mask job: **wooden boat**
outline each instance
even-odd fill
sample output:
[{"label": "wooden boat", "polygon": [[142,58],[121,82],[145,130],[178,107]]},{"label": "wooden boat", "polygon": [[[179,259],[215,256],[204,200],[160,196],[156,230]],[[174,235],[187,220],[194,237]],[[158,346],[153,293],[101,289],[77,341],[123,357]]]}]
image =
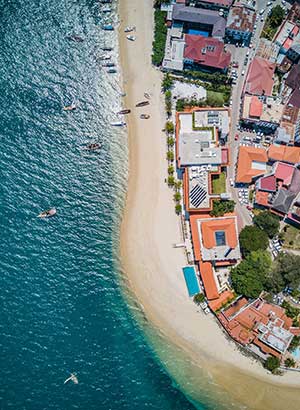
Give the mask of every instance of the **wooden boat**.
[{"label": "wooden boat", "polygon": [[95,151],[100,149],[101,148],[101,144],[97,143],[90,143],[86,145],[86,149],[90,150],[91,151]]},{"label": "wooden boat", "polygon": [[102,26],[102,29],[108,31],[113,31],[114,29],[113,25],[111,24],[106,24]]},{"label": "wooden boat", "polygon": [[148,114],[141,114],[140,117],[142,119],[149,119],[150,117],[150,115]]},{"label": "wooden boat", "polygon": [[145,92],[144,95],[144,96],[146,99],[150,99],[150,95],[149,94]]},{"label": "wooden boat", "polygon": [[116,113],[119,115],[125,115],[131,113],[131,110],[129,109],[124,109]]},{"label": "wooden boat", "polygon": [[110,125],[112,126],[116,126],[120,127],[122,126],[126,126],[126,122],[120,121],[114,121],[116,122],[111,122]]},{"label": "wooden boat", "polygon": [[114,68],[108,68],[107,73],[111,74],[116,73],[117,73],[117,70]]},{"label": "wooden boat", "polygon": [[67,378],[64,382],[64,384],[69,383],[67,382],[71,381],[75,384],[78,384],[78,379],[76,375],[72,373],[71,373],[70,377]]},{"label": "wooden boat", "polygon": [[56,215],[57,212],[55,208],[51,208],[51,209],[41,212],[38,216],[40,218],[48,218],[53,216]]},{"label": "wooden boat", "polygon": [[137,102],[136,107],[141,107],[149,105],[151,103],[148,101],[143,101],[138,103]]},{"label": "wooden boat", "polygon": [[105,63],[101,66],[104,67],[115,67],[115,63],[111,62],[106,62],[108,63]]},{"label": "wooden boat", "polygon": [[125,33],[128,33],[136,30],[136,27],[134,26],[127,26],[124,30]]},{"label": "wooden boat", "polygon": [[69,35],[71,36],[67,36],[67,39],[71,41],[78,42],[83,42],[84,40],[83,38],[77,35]]},{"label": "wooden boat", "polygon": [[100,49],[103,51],[112,51],[113,49],[113,48],[109,46],[105,46]]},{"label": "wooden boat", "polygon": [[100,0],[100,3],[104,4],[108,4],[112,3],[112,0]]},{"label": "wooden boat", "polygon": [[105,54],[98,56],[97,59],[100,60],[110,60],[111,58],[111,56],[107,54]]},{"label": "wooden boat", "polygon": [[68,106],[64,106],[63,109],[65,111],[72,111],[76,109],[76,106],[73,102],[72,104]]},{"label": "wooden boat", "polygon": [[131,41],[135,41],[136,39],[136,37],[132,35],[127,35],[126,38]]}]

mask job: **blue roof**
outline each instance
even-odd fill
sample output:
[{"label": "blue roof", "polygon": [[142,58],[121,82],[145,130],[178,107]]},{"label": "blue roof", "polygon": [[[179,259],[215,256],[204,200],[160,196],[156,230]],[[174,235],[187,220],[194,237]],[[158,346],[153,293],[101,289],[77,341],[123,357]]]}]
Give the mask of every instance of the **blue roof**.
[{"label": "blue roof", "polygon": [[195,268],[192,266],[188,266],[183,268],[182,268],[186,283],[186,284],[190,298],[191,297],[200,292],[200,289],[198,281],[196,275]]}]

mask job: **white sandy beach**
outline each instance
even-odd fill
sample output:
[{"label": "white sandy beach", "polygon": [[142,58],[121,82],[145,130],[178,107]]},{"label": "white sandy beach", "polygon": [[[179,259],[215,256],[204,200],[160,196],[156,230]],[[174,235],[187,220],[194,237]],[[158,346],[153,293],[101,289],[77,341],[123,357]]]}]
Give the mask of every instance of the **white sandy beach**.
[{"label": "white sandy beach", "polygon": [[[291,410],[298,410],[300,406],[300,396],[298,392],[300,385],[300,373],[288,373],[281,377],[271,375],[265,371],[259,363],[246,357],[239,352],[233,342],[229,342],[211,315],[204,316],[188,297],[181,269],[187,262],[182,250],[171,247],[173,243],[182,242],[179,222],[179,218],[175,215],[172,192],[165,183],[167,164],[165,160],[166,146],[163,130],[165,121],[162,96],[160,91],[161,73],[151,66],[152,32],[152,0],[120,0],[120,36],[121,58],[124,86],[127,95],[124,106],[133,109],[133,113],[128,117],[129,147],[129,180],[127,201],[121,231],[121,260],[131,286],[137,298],[144,307],[146,316],[174,343],[182,348],[189,357],[203,369],[207,369],[216,384],[220,386],[229,393],[231,399],[257,410],[275,410],[285,408]],[[134,43],[127,40],[123,30],[126,25],[137,25],[137,39]],[[143,100],[144,91],[151,95],[150,107],[134,108],[136,102]],[[140,113],[150,113],[151,120],[142,120],[138,117]]]}]

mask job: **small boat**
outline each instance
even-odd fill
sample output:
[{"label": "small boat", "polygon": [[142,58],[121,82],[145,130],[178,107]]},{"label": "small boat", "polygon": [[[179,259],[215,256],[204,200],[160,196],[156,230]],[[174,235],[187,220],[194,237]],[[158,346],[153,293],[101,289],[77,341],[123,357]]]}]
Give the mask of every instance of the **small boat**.
[{"label": "small boat", "polygon": [[38,216],[40,218],[48,218],[53,216],[56,215],[57,212],[55,208],[51,208],[51,209],[41,212]]},{"label": "small boat", "polygon": [[112,8],[110,7],[105,7],[101,10],[103,11],[101,12],[108,13],[112,12]]},{"label": "small boat", "polygon": [[90,150],[91,151],[95,151],[100,149],[101,148],[101,144],[97,143],[90,143],[86,145],[86,149]]},{"label": "small boat", "polygon": [[108,4],[112,3],[112,0],[100,0],[100,3],[104,4]]},{"label": "small boat", "polygon": [[76,106],[73,102],[72,104],[68,106],[64,106],[63,109],[65,111],[72,111],[76,109]]},{"label": "small boat", "polygon": [[105,46],[100,49],[103,51],[112,51],[113,49],[113,48],[109,46]]},{"label": "small boat", "polygon": [[102,26],[102,29],[108,31],[113,31],[114,29],[113,25],[111,24],[106,24]]},{"label": "small boat", "polygon": [[70,377],[67,378],[64,382],[64,384],[68,383],[69,381],[73,381],[74,384],[78,384],[78,379],[76,375],[72,373],[71,373]]},{"label": "small boat", "polygon": [[148,101],[143,101],[138,103],[137,102],[136,107],[141,107],[149,105],[151,103]]},{"label": "small boat", "polygon": [[107,70],[107,74],[108,73],[110,74],[117,73],[117,70],[114,68],[108,68]]},{"label": "small boat", "polygon": [[97,59],[100,60],[110,60],[111,58],[111,56],[107,54],[105,54],[98,56]]},{"label": "small boat", "polygon": [[140,117],[142,119],[149,119],[150,117],[150,115],[148,114],[141,114]]},{"label": "small boat", "polygon": [[111,122],[110,125],[113,126],[117,126],[119,127],[126,126],[126,122],[120,121],[114,121],[116,122]]},{"label": "small boat", "polygon": [[136,30],[136,27],[134,26],[127,26],[124,30],[125,33],[128,33]]},{"label": "small boat", "polygon": [[116,113],[119,115],[125,115],[131,113],[131,110],[129,109],[124,109]]},{"label": "small boat", "polygon": [[83,38],[77,35],[69,35],[71,36],[67,36],[66,38],[71,41],[78,42],[83,42],[84,40]]},{"label": "small boat", "polygon": [[149,94],[145,92],[144,95],[144,96],[146,99],[150,99],[150,95]]},{"label": "small boat", "polygon": [[135,41],[136,39],[136,37],[132,35],[127,35],[126,38],[131,41]]},{"label": "small boat", "polygon": [[105,63],[101,66],[104,67],[115,67],[115,63],[111,62],[106,62],[108,63]]}]

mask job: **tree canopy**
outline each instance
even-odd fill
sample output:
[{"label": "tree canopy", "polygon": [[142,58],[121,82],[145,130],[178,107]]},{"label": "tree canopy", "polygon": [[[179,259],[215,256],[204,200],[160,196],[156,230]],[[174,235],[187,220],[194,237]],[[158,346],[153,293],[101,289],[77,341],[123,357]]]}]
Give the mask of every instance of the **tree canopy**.
[{"label": "tree canopy", "polygon": [[235,203],[233,200],[226,201],[216,200],[218,201],[213,201],[213,209],[210,213],[210,215],[215,217],[222,216],[226,213],[230,213],[234,211]]},{"label": "tree canopy", "polygon": [[280,367],[280,361],[277,357],[271,356],[269,357],[268,357],[264,364],[264,367],[273,373]]},{"label": "tree canopy", "polygon": [[271,282],[274,283],[274,287],[278,286],[280,291],[287,286],[293,289],[297,289],[300,284],[300,256],[289,253],[280,253],[274,262],[273,267],[271,278]]},{"label": "tree canopy", "polygon": [[280,223],[279,217],[267,210],[260,213],[253,218],[253,223],[261,229],[271,238],[272,238],[277,235],[279,231]]},{"label": "tree canopy", "polygon": [[256,226],[249,225],[244,227],[240,233],[239,238],[241,250],[244,257],[248,255],[250,252],[260,250],[266,250],[268,246],[268,237],[266,233],[262,230]]},{"label": "tree canopy", "polygon": [[231,270],[231,280],[234,290],[238,293],[250,298],[257,298],[264,289],[271,266],[271,258],[269,253],[264,251],[259,250],[250,253],[242,262]]}]

